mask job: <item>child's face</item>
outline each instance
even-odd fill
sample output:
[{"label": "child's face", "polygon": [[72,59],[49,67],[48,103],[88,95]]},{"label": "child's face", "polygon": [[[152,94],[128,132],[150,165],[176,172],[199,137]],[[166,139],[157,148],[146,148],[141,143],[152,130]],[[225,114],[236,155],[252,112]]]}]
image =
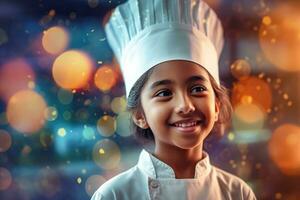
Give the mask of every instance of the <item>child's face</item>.
[{"label": "child's face", "polygon": [[[154,135],[155,139],[156,148],[165,147],[176,147],[182,149],[191,149],[197,147],[202,147],[203,141],[212,129],[215,122],[218,119],[219,107],[216,102],[214,92],[209,79],[208,73],[201,67],[194,63],[186,61],[169,61],[156,66],[142,90],[141,95],[141,101],[144,114],[136,115],[135,121],[140,127],[145,128],[150,127]],[[145,116],[145,122],[142,121]]]}]

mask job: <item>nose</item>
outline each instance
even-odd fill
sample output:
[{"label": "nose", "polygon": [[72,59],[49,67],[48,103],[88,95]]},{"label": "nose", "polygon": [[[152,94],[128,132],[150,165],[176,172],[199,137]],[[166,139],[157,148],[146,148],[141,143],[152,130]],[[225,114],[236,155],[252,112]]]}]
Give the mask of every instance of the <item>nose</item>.
[{"label": "nose", "polygon": [[193,103],[191,98],[186,94],[181,94],[183,95],[178,95],[177,101],[176,104],[177,105],[175,111],[176,109],[176,113],[181,114],[188,114],[194,111],[195,111],[195,107]]}]

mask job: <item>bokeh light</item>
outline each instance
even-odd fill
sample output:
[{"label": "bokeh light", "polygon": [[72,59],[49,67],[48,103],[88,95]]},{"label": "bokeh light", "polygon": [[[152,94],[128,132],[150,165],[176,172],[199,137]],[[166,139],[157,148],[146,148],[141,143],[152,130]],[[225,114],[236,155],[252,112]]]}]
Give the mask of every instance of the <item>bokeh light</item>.
[{"label": "bokeh light", "polygon": [[108,94],[104,94],[101,99],[101,103],[100,105],[101,109],[106,110],[110,110],[111,108],[111,98]]},{"label": "bokeh light", "polygon": [[5,29],[4,31],[1,27],[0,29],[0,46],[3,44],[7,43],[8,39],[8,37],[5,31]]},{"label": "bokeh light", "polygon": [[26,156],[32,152],[32,147],[28,146],[30,145],[26,145],[22,148],[21,152],[22,156]]},{"label": "bokeh light", "polygon": [[29,134],[35,133],[39,130],[44,126],[45,120],[44,113],[47,107],[46,103],[43,97],[37,93],[33,91],[29,90],[22,90],[13,95],[10,99],[7,106],[7,118],[9,123],[13,128],[22,133]]},{"label": "bokeh light", "polygon": [[92,8],[96,8],[98,6],[99,2],[99,0],[88,0],[88,5]]},{"label": "bokeh light", "polygon": [[53,140],[53,134],[52,136],[51,132],[43,131],[40,133],[40,143],[41,143],[43,147],[47,148],[48,147],[52,144]]},{"label": "bokeh light", "polygon": [[0,98],[1,98],[6,101],[14,94],[20,90],[29,89],[30,83],[34,81],[35,79],[35,74],[31,67],[26,61],[26,60],[22,58],[19,58],[12,60],[5,63],[0,69]]},{"label": "bokeh light", "polygon": [[95,132],[93,128],[85,125],[83,130],[83,134],[82,132],[84,138],[87,140],[90,140],[95,139]]},{"label": "bokeh light", "polygon": [[73,100],[73,96],[74,96],[72,92],[72,91],[61,89],[59,89],[57,93],[58,100],[63,104],[65,105],[70,104]]},{"label": "bokeh light", "polygon": [[7,151],[11,146],[12,142],[12,139],[10,135],[7,131],[3,130],[0,129],[0,153],[3,152]]},{"label": "bokeh light", "polygon": [[300,147],[299,149],[300,143],[300,127],[292,124],[283,124],[274,131],[268,145],[269,154],[272,159],[282,172],[287,175],[291,175],[300,176]]},{"label": "bokeh light", "polygon": [[234,108],[240,104],[254,104],[258,106],[265,112],[266,112],[271,108],[272,104],[272,94],[270,86],[262,79],[255,77],[252,76],[245,79],[241,79],[236,83],[234,83],[233,87],[231,101],[232,99],[232,104]]},{"label": "bokeh light", "polygon": [[57,54],[62,52],[65,50],[69,43],[69,35],[66,29],[62,27],[56,26],[54,27],[52,27],[45,31],[44,32],[42,39],[42,44],[45,51],[51,54]]},{"label": "bokeh light", "polygon": [[108,137],[112,135],[113,135],[116,130],[116,122],[115,118],[108,115],[103,115],[97,122],[97,129],[99,133],[103,136]]},{"label": "bokeh light", "polygon": [[117,134],[123,137],[128,137],[132,135],[132,130],[130,129],[131,123],[131,114],[128,112],[120,112],[116,119],[117,124],[117,128],[116,130]]},{"label": "bokeh light", "polygon": [[298,22],[300,21],[300,8],[299,4],[290,2],[288,3],[282,3],[273,8],[270,13],[262,18],[262,22],[260,27],[259,34],[260,44],[263,51],[269,61],[280,69],[287,71],[300,71],[300,27]]},{"label": "bokeh light", "polygon": [[59,128],[57,132],[57,134],[61,137],[65,137],[67,133],[66,129],[64,128]]},{"label": "bokeh light", "polygon": [[56,108],[51,106],[51,107],[46,108],[44,115],[45,115],[45,119],[49,121],[54,121],[58,116],[58,112]]},{"label": "bokeh light", "polygon": [[111,109],[114,113],[119,114],[117,113],[124,112],[126,109],[126,100],[124,96],[122,97],[116,97],[112,100],[111,105]]},{"label": "bokeh light", "polygon": [[86,181],[85,186],[85,190],[87,194],[91,197],[94,193],[102,184],[106,182],[106,180],[103,176],[99,175],[93,175],[89,177]]},{"label": "bokeh light", "polygon": [[271,136],[271,133],[269,129],[245,129],[241,130],[235,130],[233,133],[232,131],[228,137],[229,142],[232,143],[237,144],[241,144],[260,143],[265,142],[269,140]]},{"label": "bokeh light", "polygon": [[65,111],[63,114],[63,118],[67,121],[71,119],[72,115],[70,111]]},{"label": "bokeh light", "polygon": [[237,79],[240,79],[245,78],[249,76],[251,72],[251,67],[249,63],[249,62],[243,59],[239,59],[235,61],[234,61],[231,66],[230,65],[232,75]]},{"label": "bokeh light", "polygon": [[80,178],[79,176],[76,180],[78,184],[81,184],[82,180],[81,176]]},{"label": "bokeh light", "polygon": [[104,65],[99,68],[98,69],[95,74],[94,78],[94,82],[97,88],[104,92],[109,91],[116,83],[117,79],[117,75],[116,73],[111,67],[107,66]]},{"label": "bokeh light", "polygon": [[36,184],[37,188],[38,188],[40,193],[46,197],[51,198],[61,190],[61,181],[59,176],[56,171],[55,171],[50,168],[43,168],[37,173],[38,177]]},{"label": "bokeh light", "polygon": [[52,72],[53,77],[56,83],[61,87],[65,89],[77,89],[82,88],[86,86],[90,78],[92,72],[93,66],[93,64],[91,58],[86,54],[80,51],[71,50],[63,53],[57,58],[56,59],[53,65]]},{"label": "bokeh light", "polygon": [[89,119],[90,115],[90,113],[88,112],[89,111],[83,108],[80,109],[78,109],[75,114],[76,118],[79,122],[85,122]]},{"label": "bokeh light", "polygon": [[236,106],[234,110],[233,121],[233,128],[236,130],[255,129],[259,129],[263,127],[266,116],[264,111],[258,106],[254,104],[241,104],[237,106]]},{"label": "bokeh light", "polygon": [[100,141],[99,141],[94,145],[93,150],[93,159],[96,164],[100,167],[104,169],[109,170],[116,168],[119,164],[121,159],[121,154],[120,150],[118,146],[114,141],[108,139],[104,139]]},{"label": "bokeh light", "polygon": [[8,189],[12,182],[12,177],[10,173],[6,168],[0,167],[0,190],[4,190]]}]

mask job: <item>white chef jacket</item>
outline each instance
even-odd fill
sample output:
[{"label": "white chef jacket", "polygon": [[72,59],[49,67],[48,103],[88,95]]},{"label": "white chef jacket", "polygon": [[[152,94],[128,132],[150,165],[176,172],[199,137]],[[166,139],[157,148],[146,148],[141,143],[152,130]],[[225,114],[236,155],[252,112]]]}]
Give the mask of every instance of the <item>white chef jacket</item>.
[{"label": "white chef jacket", "polygon": [[256,200],[256,197],[250,188],[244,181],[237,177],[211,165],[210,163],[208,153],[203,152],[204,158],[197,163],[195,171],[195,178],[191,179],[176,179],[175,174],[172,168],[149,153],[145,150],[143,150],[140,155],[139,160],[137,165],[105,182],[94,194],[90,200],[176,200]]}]

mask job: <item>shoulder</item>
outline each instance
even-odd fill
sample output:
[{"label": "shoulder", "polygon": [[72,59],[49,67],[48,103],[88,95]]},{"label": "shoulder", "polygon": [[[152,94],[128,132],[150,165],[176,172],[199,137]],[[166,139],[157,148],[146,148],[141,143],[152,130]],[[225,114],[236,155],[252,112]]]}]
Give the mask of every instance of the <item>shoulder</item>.
[{"label": "shoulder", "polygon": [[119,174],[105,182],[104,184],[99,187],[92,197],[91,200],[111,200],[120,199],[117,197],[124,196],[124,194],[128,193],[131,187],[131,186],[136,180],[139,176],[136,175],[139,173],[137,167],[135,166],[126,171]]},{"label": "shoulder", "polygon": [[217,180],[221,187],[225,189],[231,193],[232,195],[237,197],[237,196],[241,197],[241,199],[253,200],[257,199],[256,198],[252,190],[249,185],[240,178],[234,175],[216,167],[213,167],[213,170],[216,176]]}]

